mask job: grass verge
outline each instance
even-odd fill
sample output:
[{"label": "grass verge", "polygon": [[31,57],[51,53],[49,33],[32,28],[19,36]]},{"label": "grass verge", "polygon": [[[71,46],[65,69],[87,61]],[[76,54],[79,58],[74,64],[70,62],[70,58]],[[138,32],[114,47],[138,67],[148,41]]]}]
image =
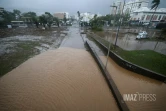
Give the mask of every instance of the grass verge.
[{"label": "grass verge", "polygon": [[[166,76],[166,55],[161,54],[151,50],[135,50],[131,51],[123,50],[122,48],[118,47],[114,48],[114,47],[111,43],[111,51],[115,52],[117,54],[123,58],[124,59],[132,63],[148,69],[158,73],[162,74]],[[99,37],[95,36],[95,38],[105,45],[107,47],[109,46],[109,42]]]}]

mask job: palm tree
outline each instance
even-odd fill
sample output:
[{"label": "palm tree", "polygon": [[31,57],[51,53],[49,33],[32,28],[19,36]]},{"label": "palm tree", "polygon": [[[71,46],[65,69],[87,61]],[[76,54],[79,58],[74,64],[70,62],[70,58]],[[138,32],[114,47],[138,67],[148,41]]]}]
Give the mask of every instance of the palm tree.
[{"label": "palm tree", "polygon": [[160,3],[160,0],[153,0],[152,3],[151,9],[155,9],[155,11],[158,7]]},{"label": "palm tree", "polygon": [[154,9],[153,15],[152,15],[148,26],[147,27],[148,30],[148,27],[150,24],[157,9],[160,3],[160,0],[153,0],[152,3],[151,10]]}]

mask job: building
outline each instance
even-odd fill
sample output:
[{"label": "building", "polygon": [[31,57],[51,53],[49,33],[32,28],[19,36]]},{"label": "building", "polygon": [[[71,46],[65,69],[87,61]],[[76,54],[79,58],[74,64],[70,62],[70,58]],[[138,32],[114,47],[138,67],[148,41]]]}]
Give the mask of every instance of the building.
[{"label": "building", "polygon": [[0,12],[3,12],[4,10],[4,8],[0,7]]},{"label": "building", "polygon": [[[149,3],[152,3],[148,1],[151,1],[149,0],[133,0],[131,1],[130,1],[125,4],[123,12],[126,14],[129,14],[130,16],[130,20],[134,21],[145,22],[150,22],[152,16],[155,10],[150,10],[152,9],[148,8]],[[165,20],[166,16],[166,8],[159,8],[161,9],[157,9],[152,19],[152,21],[157,22],[159,22],[161,20]]]},{"label": "building", "polygon": [[133,13],[133,12],[143,7],[148,7],[149,1],[150,0],[133,0],[135,1],[130,1],[125,4],[123,12],[126,14],[130,14],[131,17]]},{"label": "building", "polygon": [[[92,14],[88,12],[84,13],[81,13],[80,16],[82,22],[90,22],[90,20],[94,18],[95,14]],[[97,16],[98,17],[102,16],[102,15],[98,13]]]},{"label": "building", "polygon": [[[150,22],[150,20],[155,10],[150,10],[150,9],[146,7],[143,7],[139,8],[140,9],[134,11],[131,17],[131,20],[139,20],[141,22]],[[166,18],[166,8],[159,8],[161,9],[157,9],[152,19],[152,21],[160,22],[158,21],[162,20],[165,20]]]},{"label": "building", "polygon": [[114,3],[110,6],[117,6],[117,8],[115,7],[111,7],[111,14],[114,15],[115,15],[115,13],[117,14],[121,14],[123,7],[123,2],[119,0],[115,1],[117,2],[112,2]]},{"label": "building", "polygon": [[53,15],[53,16],[59,18],[57,19],[63,20],[66,15],[66,18],[69,19],[70,17],[68,12],[59,12],[54,14]]},{"label": "building", "polygon": [[[4,8],[0,7],[0,13],[4,11]],[[1,14],[0,15],[0,21],[3,21],[4,20]]]}]

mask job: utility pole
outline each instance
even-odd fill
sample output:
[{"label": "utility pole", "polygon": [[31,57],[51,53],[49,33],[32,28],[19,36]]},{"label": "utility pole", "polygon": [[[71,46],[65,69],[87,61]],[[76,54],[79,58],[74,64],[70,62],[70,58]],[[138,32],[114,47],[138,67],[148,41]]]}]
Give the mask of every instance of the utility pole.
[{"label": "utility pole", "polygon": [[[115,23],[116,16],[115,18],[116,14],[117,8],[117,6],[114,5],[109,7],[115,7],[115,12],[113,25],[112,29],[111,38],[113,35],[113,30]],[[107,54],[107,58],[105,68],[105,71],[107,66],[109,54],[111,46],[111,41],[110,39],[109,46]]]},{"label": "utility pole", "polygon": [[124,2],[122,10],[122,14],[120,15],[120,19],[119,24],[116,35],[115,46],[116,47],[118,35],[119,35],[119,32],[122,21],[122,18],[121,18],[123,15],[123,10],[125,5],[125,1],[127,0],[124,0]]}]

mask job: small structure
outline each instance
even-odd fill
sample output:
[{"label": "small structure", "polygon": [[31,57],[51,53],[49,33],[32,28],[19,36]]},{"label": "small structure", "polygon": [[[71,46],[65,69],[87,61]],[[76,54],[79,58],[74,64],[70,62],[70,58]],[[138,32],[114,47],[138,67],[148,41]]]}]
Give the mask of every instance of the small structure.
[{"label": "small structure", "polygon": [[53,16],[58,18],[59,20],[63,20],[65,16],[67,20],[68,19],[70,18],[70,17],[68,12],[57,12],[59,13],[54,13]]},{"label": "small structure", "polygon": [[13,27],[27,27],[27,24],[23,21],[11,21],[12,28]]}]

